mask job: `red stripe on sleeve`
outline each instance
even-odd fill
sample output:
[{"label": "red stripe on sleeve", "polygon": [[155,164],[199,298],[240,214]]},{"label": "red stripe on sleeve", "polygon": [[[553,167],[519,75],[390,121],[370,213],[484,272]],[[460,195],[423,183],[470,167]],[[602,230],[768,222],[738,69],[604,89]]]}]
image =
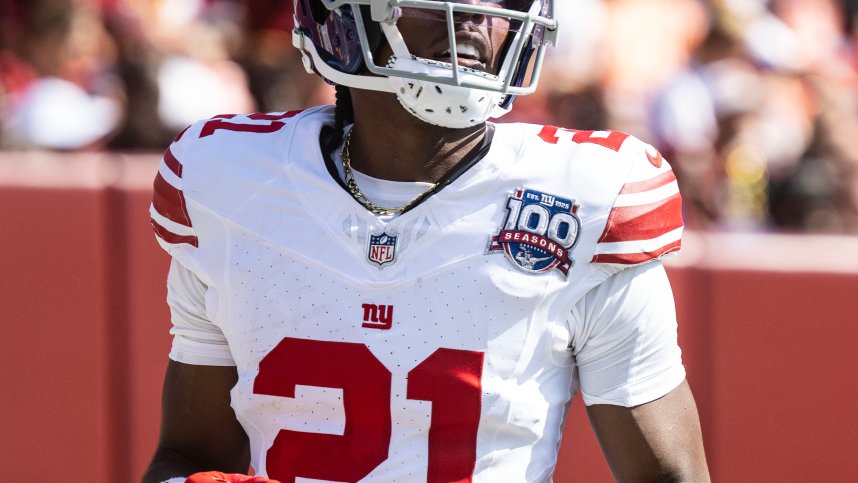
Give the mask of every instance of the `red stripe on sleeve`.
[{"label": "red stripe on sleeve", "polygon": [[653,251],[628,254],[600,254],[593,256],[592,263],[607,263],[631,265],[643,263],[657,259],[673,251],[678,251],[681,247],[681,240],[678,240]]},{"label": "red stripe on sleeve", "polygon": [[675,181],[676,181],[676,177],[672,170],[647,180],[631,183],[627,183],[619,194],[635,194],[653,190],[659,188]]},{"label": "red stripe on sleeve", "polygon": [[182,164],[178,160],[173,154],[169,148],[168,148],[164,154],[163,160],[167,166],[177,177],[182,178]]},{"label": "red stripe on sleeve", "polygon": [[189,244],[195,247],[198,247],[198,237],[194,236],[188,236],[178,235],[170,231],[159,224],[155,220],[150,218],[150,221],[154,230],[155,234],[166,242],[172,244]]},{"label": "red stripe on sleeve", "polygon": [[183,130],[178,133],[174,139],[174,142],[178,142],[181,139],[191,126],[190,125],[186,127]]},{"label": "red stripe on sleeve", "polygon": [[176,223],[191,227],[192,226],[186,205],[184,196],[182,191],[172,186],[158,173],[155,179],[154,188],[153,205],[158,213]]},{"label": "red stripe on sleeve", "polygon": [[599,242],[603,243],[622,242],[653,239],[683,226],[681,197],[678,193],[668,198],[652,204],[624,207],[615,207],[610,214],[606,228]]}]

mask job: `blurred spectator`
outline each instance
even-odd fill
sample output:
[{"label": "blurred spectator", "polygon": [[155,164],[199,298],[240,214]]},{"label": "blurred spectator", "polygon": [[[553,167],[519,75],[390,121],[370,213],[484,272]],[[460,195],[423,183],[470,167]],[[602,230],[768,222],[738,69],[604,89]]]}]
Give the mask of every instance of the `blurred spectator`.
[{"label": "blurred spectator", "polygon": [[687,67],[661,88],[653,100],[650,110],[655,143],[673,160],[685,194],[688,224],[700,228],[808,230],[838,232],[855,231],[855,195],[850,193],[855,161],[852,137],[841,137],[838,143],[829,133],[842,131],[841,126],[853,126],[858,116],[855,68],[849,61],[848,37],[843,29],[843,11],[839,2],[820,0],[774,0],[767,3],[723,1],[708,4],[708,29]]},{"label": "blurred spectator", "polygon": [[3,7],[3,29],[4,85],[3,140],[6,145],[27,147],[32,146],[66,150],[83,149],[97,144],[116,127],[120,114],[118,85],[110,70],[116,54],[111,40],[106,34],[97,11],[88,5],[56,0],[26,2],[6,2]]},{"label": "blurred spectator", "polygon": [[133,150],[144,149],[158,152],[174,137],[175,132],[167,127],[161,119],[158,109],[159,94],[156,75],[160,57],[159,51],[154,44],[151,13],[143,10],[136,10],[120,3],[105,5],[103,13],[105,27],[114,40],[118,54],[114,68],[116,76],[120,79],[124,90],[123,116],[120,124],[107,145],[110,149]]},{"label": "blurred spectator", "polygon": [[279,111],[314,105],[332,104],[334,100],[334,92],[332,87],[320,81],[317,76],[306,75],[299,52],[292,45],[291,30],[293,22],[293,7],[291,1],[273,0],[259,0],[247,3],[245,30],[237,59],[248,74],[251,92],[262,111]]}]

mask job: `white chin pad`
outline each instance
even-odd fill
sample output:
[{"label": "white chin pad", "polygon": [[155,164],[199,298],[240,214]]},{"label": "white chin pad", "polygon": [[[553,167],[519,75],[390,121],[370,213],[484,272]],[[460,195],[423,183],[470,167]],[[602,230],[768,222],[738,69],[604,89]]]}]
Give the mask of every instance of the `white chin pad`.
[{"label": "white chin pad", "polygon": [[[420,119],[428,123],[449,128],[465,128],[481,124],[491,117],[499,117],[509,111],[498,107],[504,96],[499,93],[479,89],[445,85],[423,80],[406,79],[392,76],[389,79],[394,92],[405,109]],[[449,78],[452,74],[452,65],[418,58],[411,59],[391,57],[387,67],[441,77]],[[460,75],[464,78],[471,76],[483,79],[498,79],[495,76],[460,66]]]}]

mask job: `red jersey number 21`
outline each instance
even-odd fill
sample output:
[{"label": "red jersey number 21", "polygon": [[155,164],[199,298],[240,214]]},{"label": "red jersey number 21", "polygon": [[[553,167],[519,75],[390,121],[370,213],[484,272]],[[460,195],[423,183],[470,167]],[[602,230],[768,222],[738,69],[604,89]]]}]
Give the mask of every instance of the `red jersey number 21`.
[{"label": "red jersey number 21", "polygon": [[[347,482],[355,482],[365,477],[387,459],[391,433],[391,372],[362,344],[285,338],[260,362],[259,373],[254,383],[254,393],[291,398],[295,397],[295,386],[300,385],[342,389],[345,418],[344,435],[334,435],[281,430],[267,454],[268,476],[284,483],[292,483],[298,477]],[[428,483],[471,482],[476,458],[476,437],[481,411],[481,381],[484,353],[440,348],[418,365],[407,375],[407,399],[432,402],[431,424],[428,439]]]}]

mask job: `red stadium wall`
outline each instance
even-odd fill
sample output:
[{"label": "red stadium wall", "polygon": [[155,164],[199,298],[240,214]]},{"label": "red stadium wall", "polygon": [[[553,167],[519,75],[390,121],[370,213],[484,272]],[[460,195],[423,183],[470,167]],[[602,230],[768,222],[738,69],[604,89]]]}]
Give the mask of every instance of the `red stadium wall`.
[{"label": "red stadium wall", "polygon": [[[138,481],[157,440],[160,389],[169,343],[168,313],[164,301],[167,258],[157,247],[148,225],[149,186],[156,168],[155,158],[96,155],[76,156],[0,153],[0,322],[2,355],[7,368],[0,375],[0,481]],[[858,482],[858,349],[858,239],[844,238],[706,235],[689,235],[684,254],[668,269],[675,288],[686,366],[700,409],[711,472],[716,481],[784,482],[789,481]],[[612,480],[589,428],[580,400],[576,400],[569,422],[555,482]]]}]

